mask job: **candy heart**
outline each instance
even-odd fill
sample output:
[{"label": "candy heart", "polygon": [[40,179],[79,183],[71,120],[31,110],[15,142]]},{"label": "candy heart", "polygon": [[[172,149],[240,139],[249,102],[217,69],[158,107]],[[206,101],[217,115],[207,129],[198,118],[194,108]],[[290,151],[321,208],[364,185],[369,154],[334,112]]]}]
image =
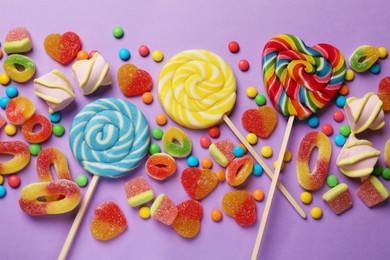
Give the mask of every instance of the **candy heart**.
[{"label": "candy heart", "polygon": [[81,42],[80,38],[76,33],[72,32],[67,32],[62,35],[60,34],[51,34],[46,37],[44,43],[44,47],[47,53],[55,60],[64,65],[68,64],[74,60],[81,48]]},{"label": "candy heart", "polygon": [[272,107],[267,106],[263,106],[256,109],[250,109],[245,111],[242,116],[242,123],[245,129],[250,132],[255,134],[259,137],[263,138],[267,138],[273,131],[277,123],[278,118],[276,112]]},{"label": "candy heart", "polygon": [[150,91],[152,87],[152,79],[149,73],[143,70],[139,69],[133,64],[123,64],[119,69],[117,73],[117,77],[118,83],[122,92],[126,96],[137,96],[141,95],[146,92]]},{"label": "candy heart", "polygon": [[383,109],[385,112],[389,112],[390,110],[390,77],[385,77],[380,81],[378,91],[378,96],[381,101],[382,99],[383,105]]},{"label": "candy heart", "polygon": [[227,215],[232,217],[239,225],[243,226],[247,226],[252,224],[257,218],[257,214],[256,207],[254,199],[249,192],[245,191],[233,191],[225,194],[222,201],[222,207],[224,211]]},{"label": "candy heart", "polygon": [[208,169],[200,169],[195,167],[191,167],[186,169],[182,173],[181,178],[181,182],[188,195],[195,200],[199,200],[203,198],[209,194],[218,184],[218,180],[215,173]]},{"label": "candy heart", "polygon": [[95,211],[95,217],[92,222],[90,229],[93,237],[99,240],[109,240],[114,238],[123,232],[127,227],[127,222],[125,217],[122,211],[116,203],[112,202],[104,202],[99,204]]},{"label": "candy heart", "polygon": [[181,236],[186,238],[190,238],[195,237],[198,233],[200,229],[200,221],[202,217],[203,213],[203,209],[200,203],[194,200],[188,200],[183,202],[176,206],[178,210],[178,214],[175,220],[172,225],[175,231]]}]

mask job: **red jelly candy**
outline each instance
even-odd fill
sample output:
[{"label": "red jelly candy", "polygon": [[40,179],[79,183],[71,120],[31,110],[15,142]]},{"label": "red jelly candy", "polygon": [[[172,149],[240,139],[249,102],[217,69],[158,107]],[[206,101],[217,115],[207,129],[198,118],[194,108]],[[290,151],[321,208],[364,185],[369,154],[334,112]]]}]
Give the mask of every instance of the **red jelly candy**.
[{"label": "red jelly candy", "polygon": [[35,111],[35,107],[28,98],[21,96],[13,98],[8,102],[5,112],[6,112],[6,116],[9,121],[10,122],[15,125],[20,125],[22,124],[33,115]]},{"label": "red jelly candy", "polygon": [[389,112],[390,110],[390,77],[385,77],[380,81],[378,91],[378,96],[381,101],[382,99],[383,105],[383,109],[385,112]]},{"label": "red jelly candy", "polygon": [[230,185],[235,186],[241,185],[241,184],[245,182],[247,178],[251,175],[253,169],[254,163],[251,157],[247,155],[237,158],[235,158],[228,166],[226,170],[226,180]]},{"label": "red jelly candy", "polygon": [[92,222],[90,229],[93,237],[99,240],[108,240],[112,239],[116,237],[124,231],[127,227],[127,222],[125,217],[122,211],[116,203],[112,202],[102,202],[95,210],[95,217]]},{"label": "red jelly candy", "polygon": [[249,192],[245,191],[233,191],[225,194],[222,201],[222,207],[224,211],[227,215],[232,217],[239,225],[244,226],[248,226],[254,223],[257,218],[257,214],[256,207],[254,199]]},{"label": "red jelly candy", "polygon": [[209,146],[209,151],[214,160],[223,167],[226,167],[235,157],[233,153],[233,150],[235,146],[233,142],[229,139],[225,139],[214,143]]},{"label": "red jelly candy", "polygon": [[266,106],[262,106],[257,109],[250,109],[245,111],[242,116],[242,123],[245,129],[250,132],[255,134],[261,138],[267,138],[273,131],[276,125],[278,120],[276,112],[272,107]]},{"label": "red jelly candy", "polygon": [[145,93],[150,91],[152,87],[152,78],[148,72],[137,68],[134,64],[123,64],[119,69],[117,73],[117,77],[118,83],[122,92],[126,96],[139,96]]},{"label": "red jelly candy", "polygon": [[214,190],[218,183],[218,180],[215,173],[209,169],[202,169],[191,167],[184,170],[181,177],[181,182],[184,188],[189,196],[194,199],[199,200],[207,196],[210,192]]},{"label": "red jelly candy", "polygon": [[157,180],[163,180],[172,175],[176,170],[176,163],[175,159],[171,156],[167,154],[163,153],[158,153],[153,155],[146,161],[146,166],[145,164],[147,174],[151,177]]},{"label": "red jelly candy", "polygon": [[203,209],[200,203],[194,200],[188,200],[183,202],[176,206],[178,210],[178,214],[175,220],[172,225],[175,231],[181,236],[186,238],[190,238],[195,237],[198,233],[200,229],[200,221],[202,217],[203,213]]},{"label": "red jelly candy", "polygon": [[76,33],[72,32],[67,32],[62,35],[60,34],[51,34],[46,37],[44,43],[44,47],[47,53],[55,60],[60,63],[64,65],[68,64],[76,58],[77,54],[81,49],[81,42],[80,38]]},{"label": "red jelly candy", "polygon": [[380,182],[378,178],[372,175],[357,189],[357,194],[362,201],[369,207],[372,207],[386,200],[389,196],[389,192],[385,186]]}]

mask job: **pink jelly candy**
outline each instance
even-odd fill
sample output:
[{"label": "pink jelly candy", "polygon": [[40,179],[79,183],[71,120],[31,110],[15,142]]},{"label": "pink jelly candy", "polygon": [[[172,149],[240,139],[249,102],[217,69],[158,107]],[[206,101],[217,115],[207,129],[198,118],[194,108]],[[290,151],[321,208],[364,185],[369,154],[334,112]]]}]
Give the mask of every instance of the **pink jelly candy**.
[{"label": "pink jelly candy", "polygon": [[154,193],[149,184],[143,176],[139,176],[130,180],[125,183],[125,190],[128,201],[128,204],[132,207],[136,207],[142,204],[146,203],[154,199]]},{"label": "pink jelly candy", "polygon": [[362,201],[369,207],[372,207],[386,200],[389,196],[389,192],[385,186],[380,182],[378,178],[372,175],[357,189],[357,194]]},{"label": "pink jelly candy", "polygon": [[322,197],[323,199],[337,215],[341,214],[353,206],[351,194],[347,185],[343,183],[341,183],[331,189],[325,193]]},{"label": "pink jelly candy", "polygon": [[153,204],[151,208],[151,215],[154,219],[163,223],[167,225],[172,225],[172,224],[177,216],[178,212],[178,210],[172,201],[164,194],[160,194],[156,199]]}]

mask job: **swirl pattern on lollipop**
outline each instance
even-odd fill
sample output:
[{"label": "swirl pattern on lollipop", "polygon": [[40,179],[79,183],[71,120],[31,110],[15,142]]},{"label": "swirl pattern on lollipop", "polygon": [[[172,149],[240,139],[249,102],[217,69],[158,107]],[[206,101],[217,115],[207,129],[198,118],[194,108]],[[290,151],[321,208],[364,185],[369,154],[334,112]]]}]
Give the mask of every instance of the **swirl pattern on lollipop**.
[{"label": "swirl pattern on lollipop", "polygon": [[94,101],[83,108],[76,116],[71,124],[70,137],[70,143],[71,149],[76,159],[81,163],[85,170],[93,174],[106,177],[120,177],[134,169],[141,163],[148,150],[150,141],[149,128],[146,119],[139,109],[129,102],[115,98],[107,98]]},{"label": "swirl pattern on lollipop", "polygon": [[274,107],[285,116],[295,116],[300,119],[304,119],[324,107],[338,92],[345,79],[346,67],[344,57],[338,49],[328,44],[318,44],[312,47],[307,47],[302,40],[295,36],[287,34],[283,34],[273,38],[265,45],[262,56],[263,71],[264,83],[269,96]]},{"label": "swirl pattern on lollipop", "polygon": [[229,65],[219,56],[211,52],[204,50],[189,50],[180,53],[171,58],[163,68],[159,76],[158,89],[158,94],[160,102],[169,116],[182,126],[194,129],[200,129],[209,127],[217,124],[222,121],[223,115],[229,114],[235,104],[236,96],[236,81]]}]

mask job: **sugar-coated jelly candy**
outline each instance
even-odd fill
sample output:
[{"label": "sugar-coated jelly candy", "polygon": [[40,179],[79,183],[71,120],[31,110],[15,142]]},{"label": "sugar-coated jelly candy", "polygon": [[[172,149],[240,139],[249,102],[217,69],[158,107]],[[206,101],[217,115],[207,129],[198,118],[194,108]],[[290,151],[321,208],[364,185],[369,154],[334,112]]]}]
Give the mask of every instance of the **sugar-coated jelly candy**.
[{"label": "sugar-coated jelly candy", "polygon": [[252,224],[256,221],[257,217],[257,212],[254,198],[253,198],[249,192],[241,190],[229,192],[225,194],[222,200],[222,207],[224,211],[227,215],[232,217],[239,225],[244,226],[248,226]]},{"label": "sugar-coated jelly candy", "polygon": [[175,231],[181,236],[187,238],[192,238],[196,236],[200,230],[201,222],[200,222],[203,214],[203,210],[202,206],[198,201],[192,200],[188,200],[181,203],[176,206],[178,210],[178,214],[172,225]]},{"label": "sugar-coated jelly candy", "polygon": [[[73,182],[65,179],[55,180],[57,181],[33,183],[28,185],[23,188],[20,195],[19,204],[22,210],[28,214],[34,216],[54,214],[59,214],[68,212],[72,210],[79,204],[81,197],[79,187]],[[40,197],[46,196],[45,197],[52,195],[65,197],[63,199],[54,201],[41,201]]]},{"label": "sugar-coated jelly candy", "polygon": [[77,54],[81,49],[81,42],[80,38],[76,33],[72,32],[67,32],[61,35],[57,33],[51,34],[46,37],[44,41],[44,47],[46,51],[49,55],[51,57],[58,62],[64,65],[68,64],[76,58]]},{"label": "sugar-coated jelly candy", "polygon": [[[40,143],[45,141],[51,136],[52,130],[52,125],[49,119],[45,116],[41,114],[33,114],[30,118],[25,121],[22,126],[22,134],[26,141],[30,142],[31,143]],[[33,129],[37,127],[35,126],[40,126],[40,130],[36,131]]]},{"label": "sugar-coated jelly candy", "polygon": [[218,180],[216,175],[212,170],[208,169],[201,169],[193,167],[185,169],[182,173],[181,178],[181,182],[188,195],[192,198],[196,200],[200,200],[206,196],[212,191],[214,190],[218,183]]},{"label": "sugar-coated jelly candy", "polygon": [[140,69],[136,66],[132,64],[123,64],[118,70],[117,75],[117,79],[120,89],[124,95],[128,97],[133,96],[139,96],[145,93],[150,91],[153,85],[152,78],[148,72],[144,70]]},{"label": "sugar-coated jelly candy", "polygon": [[326,192],[322,197],[323,199],[338,216],[340,214],[352,207],[353,201],[352,203],[352,198],[348,187],[345,183],[341,183]]},{"label": "sugar-coated jelly candy", "polygon": [[349,60],[350,66],[351,68],[357,72],[363,72],[369,70],[372,65],[379,59],[380,53],[378,48],[373,46],[365,45],[358,47],[352,54]]},{"label": "sugar-coated jelly candy", "polygon": [[36,66],[33,60],[26,56],[18,54],[12,54],[7,57],[3,64],[3,67],[5,72],[9,77],[11,79],[17,82],[23,83],[31,79],[34,75],[36,71]]},{"label": "sugar-coated jelly candy", "polygon": [[172,225],[172,224],[176,218],[178,213],[178,209],[170,199],[169,197],[164,194],[160,194],[156,199],[151,207],[151,216],[156,220],[166,225]]},{"label": "sugar-coated jelly candy", "polygon": [[389,112],[390,110],[390,77],[385,77],[379,82],[378,93],[379,94],[377,94],[379,98],[383,103],[383,109],[385,112]]},{"label": "sugar-coated jelly candy", "polygon": [[172,127],[165,131],[164,136],[163,134],[162,140],[163,146],[166,152],[172,156],[177,157],[185,157],[189,155],[191,153],[192,149],[192,143],[188,135],[182,130],[178,128],[174,127]]},{"label": "sugar-coated jelly candy", "polygon": [[226,180],[229,184],[233,186],[237,186],[243,184],[246,180],[251,174],[254,166],[254,163],[252,159],[248,154],[244,156],[237,158],[235,158],[228,166],[226,170]]},{"label": "sugar-coated jelly candy", "polygon": [[214,143],[209,146],[209,151],[211,155],[217,163],[223,167],[226,167],[235,157],[233,153],[233,150],[235,146],[233,142],[229,139],[224,139],[226,140],[221,140]]},{"label": "sugar-coated jelly candy", "polygon": [[366,181],[364,181],[362,185],[358,188],[357,193],[359,197],[368,207],[372,207],[386,200],[389,196],[389,192],[387,189],[380,181],[377,177],[371,175]]},{"label": "sugar-coated jelly candy", "polygon": [[[297,174],[298,183],[305,189],[310,190],[314,190],[318,189],[322,186],[326,179],[328,171],[330,160],[332,148],[328,137],[324,133],[317,131],[306,133],[302,139],[299,145],[298,152],[296,168]],[[318,155],[317,159],[316,164],[312,172],[310,172],[310,167],[309,165],[310,157],[314,148],[318,148]]]},{"label": "sugar-coated jelly candy", "polygon": [[28,146],[24,143],[20,141],[0,141],[0,154],[7,154],[15,156],[7,161],[0,161],[0,174],[10,174],[15,173],[21,170],[29,163],[30,159],[30,151]]},{"label": "sugar-coated jelly candy", "polygon": [[119,206],[113,202],[110,201],[99,204],[95,210],[95,215],[90,227],[91,234],[95,239],[104,241],[112,239],[116,237],[122,233],[127,227],[127,222],[125,216]]},{"label": "sugar-coated jelly candy", "polygon": [[257,109],[252,109],[246,110],[243,114],[241,119],[243,125],[246,130],[257,135],[258,137],[263,138],[267,138],[273,131],[277,123],[278,119],[276,111],[272,107],[268,106],[262,106]]},{"label": "sugar-coated jelly candy", "polygon": [[154,196],[154,193],[152,189],[147,181],[143,176],[139,176],[139,177],[134,178],[126,182],[125,183],[125,190],[128,203],[131,207],[136,207],[143,204],[153,200]]},{"label": "sugar-coated jelly candy", "polygon": [[11,29],[8,33],[7,33],[4,44],[4,50],[7,54],[18,53],[22,53],[30,51],[32,49],[32,45],[28,30],[24,27],[19,27]]},{"label": "sugar-coated jelly candy", "polygon": [[35,107],[27,97],[20,96],[12,99],[8,102],[5,112],[6,112],[6,116],[9,122],[15,125],[21,125],[34,114],[35,111]]},{"label": "sugar-coated jelly candy", "polygon": [[147,174],[151,177],[157,180],[163,180],[167,178],[173,174],[176,170],[176,163],[175,159],[171,156],[167,154],[163,153],[156,153],[151,156],[146,162],[145,166]]}]

